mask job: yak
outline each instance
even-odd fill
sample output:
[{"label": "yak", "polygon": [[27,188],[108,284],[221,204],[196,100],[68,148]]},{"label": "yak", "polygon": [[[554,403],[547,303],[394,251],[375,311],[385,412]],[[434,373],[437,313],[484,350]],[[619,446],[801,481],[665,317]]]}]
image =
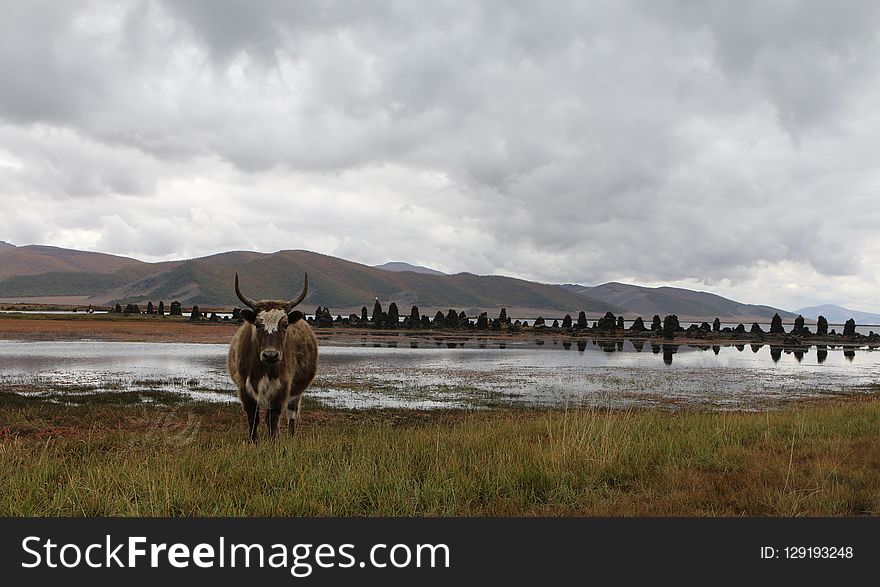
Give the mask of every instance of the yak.
[{"label": "yak", "polygon": [[239,286],[239,276],[235,273],[235,294],[248,307],[240,312],[243,322],[231,340],[228,358],[228,371],[238,390],[238,396],[247,416],[250,441],[256,441],[260,412],[265,412],[269,437],[276,437],[280,416],[285,412],[290,432],[295,432],[299,417],[301,396],[314,378],[317,369],[318,351],[317,339],[302,312],[292,309],[306,297],[308,290],[308,274],[305,275],[303,289],[297,297],[288,301],[270,300],[256,301],[243,295]]}]

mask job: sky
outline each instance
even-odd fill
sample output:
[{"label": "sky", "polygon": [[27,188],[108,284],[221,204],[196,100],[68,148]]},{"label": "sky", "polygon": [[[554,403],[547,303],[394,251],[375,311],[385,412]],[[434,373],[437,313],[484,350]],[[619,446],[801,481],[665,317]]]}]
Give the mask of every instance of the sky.
[{"label": "sky", "polygon": [[867,1],[646,1],[502,2],[135,0],[121,2],[0,0],[0,239],[17,245],[44,244],[124,255],[148,261],[188,258],[232,250],[306,249],[372,265],[399,260],[452,273],[502,274],[550,283],[600,284],[608,281],[685,287],[791,310],[824,302],[880,313],[880,3]]}]

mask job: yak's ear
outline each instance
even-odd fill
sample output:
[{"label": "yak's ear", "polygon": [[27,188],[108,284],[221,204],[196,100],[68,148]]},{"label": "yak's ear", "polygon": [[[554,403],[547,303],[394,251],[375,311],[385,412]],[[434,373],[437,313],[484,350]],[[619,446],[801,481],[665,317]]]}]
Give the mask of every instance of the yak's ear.
[{"label": "yak's ear", "polygon": [[288,314],[288,325],[292,325],[301,320],[304,316],[302,312],[297,310],[294,310]]},{"label": "yak's ear", "polygon": [[240,313],[241,317],[251,323],[255,323],[256,315],[254,311],[250,309],[242,309]]}]

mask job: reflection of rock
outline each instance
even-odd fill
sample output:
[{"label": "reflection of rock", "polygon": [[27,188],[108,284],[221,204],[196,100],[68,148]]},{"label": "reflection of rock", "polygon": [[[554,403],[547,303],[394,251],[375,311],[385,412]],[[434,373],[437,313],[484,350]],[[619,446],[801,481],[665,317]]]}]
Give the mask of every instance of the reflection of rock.
[{"label": "reflection of rock", "polygon": [[671,365],[673,361],[673,356],[677,351],[679,345],[666,344],[662,344],[663,354],[663,362],[667,365]]},{"label": "reflection of rock", "polygon": [[800,349],[799,349],[794,351],[794,355],[796,359],[799,363],[802,361],[805,353],[806,352]]},{"label": "reflection of rock", "polygon": [[[827,358],[828,352],[826,345],[817,345],[817,360],[819,364],[824,363]],[[827,322],[826,324],[826,330],[827,328]]]},{"label": "reflection of rock", "polygon": [[750,347],[753,353],[755,353],[759,352],[759,351],[762,346],[763,345],[757,344],[751,344]]},{"label": "reflection of rock", "polygon": [[744,345],[738,344],[740,345],[734,345],[737,350],[737,351],[741,352],[744,351],[745,345]]},{"label": "reflection of rock", "polygon": [[624,342],[623,340],[619,340],[616,344],[618,352],[619,351],[623,351]]},{"label": "reflection of rock", "polygon": [[778,362],[781,357],[782,351],[782,347],[778,346],[771,345],[770,351],[771,357],[774,362]]},{"label": "reflection of rock", "polygon": [[637,352],[641,352],[643,349],[644,345],[644,341],[642,340],[633,340],[632,343],[636,351]]},{"label": "reflection of rock", "polygon": [[582,352],[585,351],[586,345],[586,341],[584,340],[579,340],[576,342],[578,351]]},{"label": "reflection of rock", "polygon": [[717,355],[720,353],[720,346],[718,345],[713,345],[712,348],[714,354]]},{"label": "reflection of rock", "polygon": [[845,358],[849,361],[851,362],[854,360],[855,354],[855,349],[851,348],[845,348],[843,353]]},{"label": "reflection of rock", "polygon": [[611,340],[598,340],[598,344],[602,349],[603,351],[608,352],[615,352],[616,348],[615,341]]},{"label": "reflection of rock", "polygon": [[652,353],[655,354],[659,354],[661,351],[661,346],[660,344],[652,343],[651,345]]},{"label": "reflection of rock", "polygon": [[570,350],[572,344],[570,340],[568,340],[562,342],[562,345],[565,350]]}]

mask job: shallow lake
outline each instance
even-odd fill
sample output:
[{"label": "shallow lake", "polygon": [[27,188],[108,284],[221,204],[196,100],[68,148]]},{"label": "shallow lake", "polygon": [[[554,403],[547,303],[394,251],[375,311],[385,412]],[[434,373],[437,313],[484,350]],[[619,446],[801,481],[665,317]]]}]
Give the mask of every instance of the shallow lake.
[{"label": "shallow lake", "polygon": [[[325,405],[350,408],[395,407],[424,408],[487,408],[512,405],[533,406],[651,406],[757,410],[777,407],[793,400],[871,391],[880,383],[880,352],[866,348],[853,349],[813,347],[796,350],[747,345],[707,347],[644,344],[640,350],[630,341],[582,341],[569,344],[559,340],[540,345],[519,343],[496,349],[474,346],[406,348],[367,346],[321,346],[319,374],[306,396]],[[128,392],[143,393],[146,402],[158,392],[177,394],[201,401],[234,402],[238,400],[225,368],[227,345],[217,344],[62,341],[29,342],[0,340],[0,391],[43,395],[49,401],[64,401],[97,393]]]}]

